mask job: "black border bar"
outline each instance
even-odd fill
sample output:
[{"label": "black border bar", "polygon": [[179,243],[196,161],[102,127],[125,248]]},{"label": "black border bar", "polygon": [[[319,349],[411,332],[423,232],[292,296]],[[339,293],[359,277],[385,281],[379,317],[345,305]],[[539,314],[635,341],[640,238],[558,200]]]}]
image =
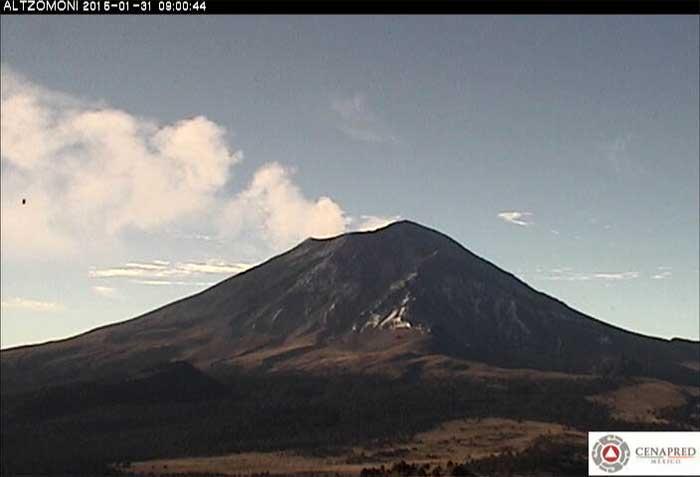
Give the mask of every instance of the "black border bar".
[{"label": "black border bar", "polygon": [[300,0],[272,1],[258,0],[211,0],[207,3],[208,13],[216,14],[239,13],[332,14],[336,13],[357,14],[540,14],[700,14],[700,0],[431,0]]},{"label": "black border bar", "polygon": [[[374,0],[166,0],[149,0],[149,9],[143,10],[131,7],[143,0],[121,0],[129,2],[130,8],[84,9],[85,0],[77,0],[80,8],[66,11],[41,11],[27,8],[28,2],[51,2],[57,0],[0,0],[0,7],[5,6],[8,1],[17,5],[24,1],[22,8],[11,11],[0,9],[3,15],[22,14],[109,14],[205,15],[230,14],[453,14],[687,14],[700,15],[700,0]],[[120,4],[120,0],[111,0],[111,5]],[[109,0],[96,0],[99,4]],[[205,9],[200,8],[204,2]]]}]

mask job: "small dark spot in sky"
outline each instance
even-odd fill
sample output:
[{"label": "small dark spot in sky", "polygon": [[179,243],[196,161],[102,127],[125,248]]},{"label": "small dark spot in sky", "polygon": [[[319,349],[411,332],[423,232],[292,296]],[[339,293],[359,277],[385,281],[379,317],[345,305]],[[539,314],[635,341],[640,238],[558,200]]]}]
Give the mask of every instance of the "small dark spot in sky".
[{"label": "small dark spot in sky", "polygon": [[25,205],[26,204],[26,200],[24,197],[22,200],[22,204]]}]

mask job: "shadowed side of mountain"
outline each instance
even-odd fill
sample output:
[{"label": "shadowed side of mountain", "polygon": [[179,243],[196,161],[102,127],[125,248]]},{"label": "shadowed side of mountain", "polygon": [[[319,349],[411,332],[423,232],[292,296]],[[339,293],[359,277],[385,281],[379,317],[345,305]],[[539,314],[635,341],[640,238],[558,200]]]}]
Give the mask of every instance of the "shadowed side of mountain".
[{"label": "shadowed side of mountain", "polygon": [[73,381],[97,379],[124,379],[145,368],[172,361],[183,361],[208,371],[222,371],[229,367],[267,372],[276,369],[294,370],[295,363],[304,363],[325,356],[329,363],[364,363],[369,355],[379,362],[412,363],[416,356],[441,355],[457,360],[481,361],[504,367],[523,367],[571,373],[622,373],[688,382],[698,377],[686,364],[698,361],[698,342],[668,341],[635,334],[595,320],[534,289],[511,274],[482,259],[442,233],[405,220],[371,232],[355,232],[326,239],[308,239],[287,252],[197,294],[128,321],[104,327],[67,340],[1,351],[3,393]]}]

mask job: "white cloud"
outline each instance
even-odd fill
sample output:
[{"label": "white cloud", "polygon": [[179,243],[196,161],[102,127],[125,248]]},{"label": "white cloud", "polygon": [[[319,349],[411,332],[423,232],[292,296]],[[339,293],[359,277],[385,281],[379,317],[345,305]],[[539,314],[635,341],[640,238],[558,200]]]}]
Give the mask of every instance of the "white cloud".
[{"label": "white cloud", "polygon": [[640,276],[639,272],[634,271],[616,272],[590,272],[592,273],[575,272],[570,268],[553,268],[548,275],[537,277],[545,280],[558,281],[587,281],[592,280],[615,281],[635,279]]},{"label": "white cloud", "polygon": [[64,310],[65,308],[62,304],[51,302],[16,297],[15,297],[0,301],[0,308],[8,310],[20,310],[38,312],[54,312]]},{"label": "white cloud", "polygon": [[[254,243],[273,247],[277,251],[307,237],[326,237],[343,233],[354,223],[363,228],[373,224],[347,216],[340,205],[328,196],[308,197],[293,181],[293,171],[278,163],[269,163],[258,168],[246,189],[237,193],[229,193],[224,186],[231,180],[233,167],[242,160],[243,154],[227,145],[225,129],[201,115],[163,125],[102,104],[88,103],[39,87],[2,64],[1,125],[2,194],[1,209],[2,255],[21,258],[56,259],[109,250],[121,245],[127,235],[173,231],[170,235],[219,243],[222,238],[243,237],[247,245]],[[364,98],[359,95],[350,100],[336,102],[335,108],[344,121],[355,126],[382,124],[367,107]],[[197,230],[196,234],[182,235],[183,230]],[[133,266],[127,273],[140,276]]]},{"label": "white cloud", "polygon": [[129,277],[133,278],[138,277],[164,277],[172,275],[176,272],[169,267],[152,264],[128,263],[121,267],[117,267],[101,269],[93,269],[89,271],[90,278],[122,278]]},{"label": "white cloud", "polygon": [[114,298],[117,296],[117,292],[116,288],[112,287],[104,286],[94,286],[90,289],[96,294],[103,297],[108,298]]},{"label": "white cloud", "polygon": [[374,113],[368,105],[365,95],[358,93],[349,98],[336,99],[331,102],[331,107],[334,112],[338,114],[340,121],[338,126],[339,130],[353,139],[365,142],[381,143],[386,142],[398,142],[396,137],[392,133],[383,121]]},{"label": "white cloud", "polygon": [[658,272],[651,276],[652,279],[659,280],[670,279],[672,276],[672,272],[670,267],[658,267]]},{"label": "white cloud", "polygon": [[[78,250],[85,244],[112,238],[127,228],[146,230],[165,224],[195,216],[212,206],[214,193],[229,179],[229,168],[241,159],[241,153],[230,150],[226,144],[224,129],[202,116],[186,119],[167,125],[159,125],[117,109],[85,104],[37,87],[2,64],[1,130],[2,140],[0,151],[3,163],[2,186],[2,234],[3,250],[26,255],[65,253]],[[21,198],[27,198],[27,203],[23,206]]]},{"label": "white cloud", "polygon": [[172,264],[167,261],[155,260],[148,262],[129,262],[119,267],[92,269],[88,272],[91,278],[132,278],[134,283],[151,284],[155,279],[178,278],[214,274],[230,276],[240,273],[250,268],[252,264],[242,263],[230,263],[215,259],[211,259],[203,262],[179,262]]},{"label": "white cloud", "polygon": [[214,274],[227,274],[227,275],[240,273],[251,267],[251,265],[241,263],[229,264],[225,262],[213,260],[202,263],[187,263],[179,264],[179,268],[184,271],[191,273]]},{"label": "white cloud", "polygon": [[529,226],[534,223],[527,219],[533,215],[533,214],[529,212],[511,211],[505,211],[497,214],[498,217],[503,220],[507,222],[521,226]]},{"label": "white cloud", "polygon": [[561,274],[553,273],[555,274],[539,277],[545,280],[556,281],[584,281],[591,280],[592,276],[585,274],[573,273]]},{"label": "white cloud", "polygon": [[597,273],[593,274],[593,278],[596,278],[606,280],[622,280],[635,279],[639,277],[639,273],[632,271],[625,272],[603,273]]},{"label": "white cloud", "polygon": [[220,227],[224,233],[235,234],[240,232],[240,227],[258,228],[265,238],[278,247],[287,247],[307,237],[323,238],[343,233],[346,229],[347,218],[341,207],[329,197],[323,196],[315,200],[306,198],[298,187],[292,181],[293,171],[277,163],[270,163],[260,168],[255,174],[253,179],[246,189],[227,205],[220,219]]},{"label": "white cloud", "polygon": [[353,220],[353,223],[357,221],[357,226],[353,226],[353,230],[362,231],[372,231],[386,226],[401,219],[401,216],[386,217],[369,215],[363,215],[357,220]]}]

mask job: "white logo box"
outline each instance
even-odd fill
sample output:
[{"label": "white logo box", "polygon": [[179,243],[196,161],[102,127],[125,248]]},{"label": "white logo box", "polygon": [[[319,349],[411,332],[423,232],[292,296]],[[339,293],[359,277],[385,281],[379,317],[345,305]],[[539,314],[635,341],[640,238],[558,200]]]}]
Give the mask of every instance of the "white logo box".
[{"label": "white logo box", "polygon": [[634,432],[609,431],[605,432],[588,432],[588,471],[590,476],[610,475],[631,476],[700,476],[700,432]]}]

